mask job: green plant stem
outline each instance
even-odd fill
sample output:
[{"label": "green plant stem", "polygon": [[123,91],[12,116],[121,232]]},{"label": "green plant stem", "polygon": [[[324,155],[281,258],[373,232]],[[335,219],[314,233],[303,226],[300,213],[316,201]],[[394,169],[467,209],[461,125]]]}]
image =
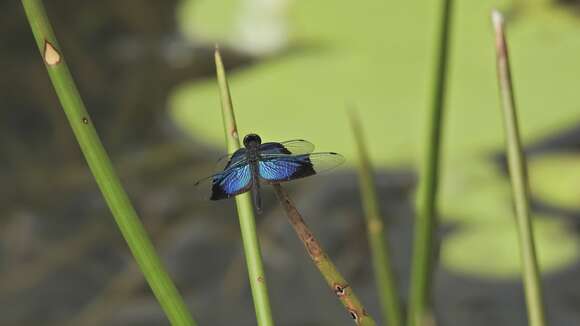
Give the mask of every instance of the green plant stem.
[{"label": "green plant stem", "polygon": [[383,316],[390,326],[401,326],[403,321],[400,301],[394,275],[391,264],[388,246],[383,220],[381,216],[376,188],[372,173],[372,168],[369,156],[366,147],[360,122],[353,112],[350,118],[357,152],[359,160],[358,168],[359,176],[359,184],[362,202],[365,215],[369,243],[373,259],[372,261],[380,299]]},{"label": "green plant stem", "polygon": [[88,164],[121,232],[146,279],[172,325],[196,325],[175,286],[164,269],[162,263],[146,233],[119,180],[115,174],[111,163],[99,139],[95,129],[82,101],[62,54],[43,6],[41,0],[21,0],[27,17],[50,78],[74,133]]},{"label": "green plant stem", "polygon": [[497,69],[506,141],[506,148],[508,163],[508,167],[511,179],[513,197],[515,206],[516,220],[524,284],[528,313],[529,325],[536,326],[545,326],[545,321],[541,282],[534,241],[533,226],[531,220],[529,206],[529,190],[526,161],[522,151],[516,108],[511,76],[508,49],[505,37],[503,16],[495,10],[492,14],[492,19],[495,31],[497,58]]},{"label": "green plant stem", "polygon": [[315,265],[319,270],[332,290],[337,296],[357,325],[369,326],[376,325],[374,321],[355,294],[352,288],[340,273],[322,248],[320,244],[314,236],[284,189],[278,184],[273,185],[277,196],[285,211],[292,226],[300,239],[303,243],[308,253]]},{"label": "green plant stem", "polygon": [[436,207],[441,156],[441,145],[443,117],[445,101],[445,93],[447,82],[447,76],[448,54],[450,39],[452,8],[452,0],[442,0],[443,5],[439,37],[434,89],[432,106],[428,118],[428,131],[425,145],[426,155],[422,162],[417,201],[417,210],[412,261],[408,322],[409,326],[416,326],[423,325],[430,317],[431,284],[437,245],[434,240],[434,235],[437,225],[436,215],[437,211]]},{"label": "green plant stem", "polygon": [[[246,192],[235,197],[244,249],[247,265],[258,325],[263,326],[273,325],[273,323],[266,281],[256,229],[254,212],[250,192]],[[225,71],[219,50],[216,46],[215,55],[216,70],[222,105],[222,112],[227,148],[229,153],[233,153],[240,148],[239,137],[234,113]]]}]

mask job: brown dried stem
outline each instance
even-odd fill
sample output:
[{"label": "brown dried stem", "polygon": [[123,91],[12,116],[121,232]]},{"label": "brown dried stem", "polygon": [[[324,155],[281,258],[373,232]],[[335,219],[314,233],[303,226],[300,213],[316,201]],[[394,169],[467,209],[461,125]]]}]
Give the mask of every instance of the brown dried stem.
[{"label": "brown dried stem", "polygon": [[302,217],[289,197],[288,193],[278,184],[273,185],[277,196],[285,211],[292,226],[300,239],[303,243],[310,257],[333,291],[337,296],[357,325],[369,326],[376,324],[372,317],[368,315],[367,311],[357,297],[349,284],[340,273],[336,267],[324,251],[320,244],[304,221]]}]

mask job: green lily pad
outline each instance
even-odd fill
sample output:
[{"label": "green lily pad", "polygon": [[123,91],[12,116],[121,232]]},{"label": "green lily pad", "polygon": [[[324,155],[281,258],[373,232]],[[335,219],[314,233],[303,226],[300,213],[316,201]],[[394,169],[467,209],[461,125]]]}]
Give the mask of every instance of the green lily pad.
[{"label": "green lily pad", "polygon": [[[508,215],[505,223],[488,223],[472,224],[449,236],[444,242],[442,252],[442,263],[445,268],[458,273],[464,273],[489,278],[518,278],[521,274],[520,256],[515,221]],[[537,219],[533,222],[539,263],[543,272],[548,273],[567,267],[572,262],[577,260],[579,254],[578,249],[580,244],[578,238],[569,232],[561,222],[546,217]]]},{"label": "green lily pad", "polygon": [[201,38],[209,41],[220,42],[227,40],[227,37],[234,28],[235,24],[236,13],[239,8],[239,1],[235,0],[220,0],[218,1],[181,1],[177,8],[177,20],[186,37],[197,41]]},{"label": "green lily pad", "polygon": [[555,206],[573,210],[580,210],[580,154],[568,153],[557,153],[559,154],[542,155],[531,159],[529,164],[531,183],[531,191],[538,199]]},{"label": "green lily pad", "polygon": [[489,160],[448,161],[442,174],[442,182],[439,209],[444,220],[462,223],[479,223],[484,222],[491,223],[495,222],[500,223],[506,222],[506,218],[511,221],[511,215],[506,216],[506,212],[511,212],[513,206],[512,201],[511,187],[507,178],[501,175],[498,167],[493,165]]},{"label": "green lily pad", "polygon": [[[377,166],[400,165],[414,160],[423,137],[424,115],[431,97],[430,88],[432,77],[438,4],[432,1],[394,2],[374,0],[355,3],[327,1],[293,1],[288,20],[294,50],[286,55],[269,59],[231,73],[229,79],[241,133],[252,131],[263,134],[265,139],[280,140],[299,137],[311,140],[321,148],[342,152],[350,163],[355,155],[345,115],[347,105],[354,104],[358,108],[367,136],[370,151]],[[537,139],[568,124],[571,119],[578,119],[577,77],[580,73],[577,55],[580,51],[580,24],[558,9],[546,6],[543,11],[533,10],[521,16],[510,28],[509,37],[524,139]],[[447,121],[445,127],[446,155],[463,157],[501,148],[503,138],[497,92],[493,43],[489,14],[493,4],[471,0],[456,7],[454,27]],[[211,80],[183,84],[172,96],[170,102],[174,119],[180,127],[197,139],[221,147],[223,143],[216,83]],[[182,28],[186,34],[208,29],[219,39],[236,24],[223,22],[225,9],[236,8],[229,0],[192,0],[185,2],[179,15]]]}]

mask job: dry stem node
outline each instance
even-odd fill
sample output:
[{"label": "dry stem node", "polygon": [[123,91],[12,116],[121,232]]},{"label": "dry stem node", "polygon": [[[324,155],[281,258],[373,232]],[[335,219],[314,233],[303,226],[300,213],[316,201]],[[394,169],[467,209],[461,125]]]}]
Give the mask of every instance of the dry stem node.
[{"label": "dry stem node", "polygon": [[350,310],[349,313],[351,317],[355,322],[357,324],[359,324],[358,321],[359,320],[358,315],[356,311]]},{"label": "dry stem node", "polygon": [[374,220],[369,221],[369,230],[374,233],[376,233],[378,234],[383,232],[383,225],[382,221],[377,219],[372,219]]},{"label": "dry stem node", "polygon": [[496,42],[497,54],[500,59],[502,59],[507,56],[507,48],[505,39],[504,26],[504,19],[502,14],[498,10],[493,10],[491,15],[496,37],[495,36]]},{"label": "dry stem node", "polygon": [[333,287],[337,296],[341,297],[345,295],[346,295],[346,289],[350,286],[348,285],[342,285],[338,283],[336,283]]},{"label": "dry stem node", "polygon": [[52,66],[59,64],[61,61],[61,56],[57,49],[49,42],[46,39],[43,53],[44,61],[45,61],[47,65]]}]

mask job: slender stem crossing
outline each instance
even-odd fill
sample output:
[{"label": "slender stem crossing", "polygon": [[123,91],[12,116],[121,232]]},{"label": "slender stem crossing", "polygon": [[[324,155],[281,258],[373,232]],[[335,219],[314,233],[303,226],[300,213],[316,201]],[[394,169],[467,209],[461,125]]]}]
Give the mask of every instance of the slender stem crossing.
[{"label": "slender stem crossing", "polygon": [[[250,193],[246,192],[235,197],[237,208],[245,256],[247,264],[249,280],[252,292],[257,321],[259,326],[269,326],[274,325],[272,317],[266,280],[256,228],[255,221],[254,210]],[[215,60],[218,83],[220,91],[222,106],[222,112],[227,148],[229,153],[233,153],[240,148],[239,137],[234,112],[222,59],[218,48],[216,46],[215,53]]]}]

